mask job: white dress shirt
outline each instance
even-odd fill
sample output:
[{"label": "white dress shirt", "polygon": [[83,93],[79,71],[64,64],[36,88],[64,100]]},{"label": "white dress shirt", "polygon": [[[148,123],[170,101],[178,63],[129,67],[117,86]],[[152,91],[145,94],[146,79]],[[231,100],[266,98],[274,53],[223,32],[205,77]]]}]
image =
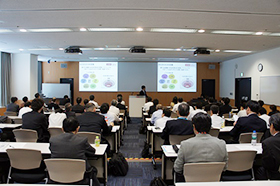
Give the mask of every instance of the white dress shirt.
[{"label": "white dress shirt", "polygon": [[223,119],[219,116],[217,114],[213,114],[211,117],[212,124],[212,128],[215,128],[220,129],[221,128],[223,123]]},{"label": "white dress shirt", "polygon": [[[194,115],[198,113],[203,113],[207,114],[207,112],[201,109],[197,109],[192,111],[191,111],[187,118],[187,119],[191,121]],[[190,111],[192,107],[193,106],[190,106]]]},{"label": "white dress shirt", "polygon": [[18,117],[21,118],[22,118],[22,115],[28,112],[31,112],[32,110],[32,109],[28,107],[24,107],[20,109],[19,112]]},{"label": "white dress shirt", "polygon": [[239,111],[237,115],[238,117],[242,117],[247,116],[246,109],[242,109],[244,110]]},{"label": "white dress shirt", "polygon": [[156,127],[165,128],[166,122],[173,119],[173,118],[168,117],[164,116],[165,117],[160,118],[155,121],[155,125]]},{"label": "white dress shirt", "polygon": [[108,112],[104,114],[100,113],[100,115],[103,115],[106,122],[108,126],[112,124],[110,123],[114,123],[115,118],[115,114],[113,113]]},{"label": "white dress shirt", "polygon": [[68,117],[66,115],[65,113],[51,113],[49,117],[49,128],[52,127],[58,127],[62,128],[63,120]]},{"label": "white dress shirt", "polygon": [[153,102],[148,102],[144,104],[144,111],[148,111],[150,108],[150,106],[153,106]]},{"label": "white dress shirt", "polygon": [[264,114],[260,116],[259,117],[265,121],[267,125],[267,128],[269,128],[269,122],[270,116],[266,115],[268,114]]},{"label": "white dress shirt", "polygon": [[151,123],[154,124],[158,119],[162,118],[162,115],[163,111],[164,110],[160,109],[156,111],[152,114],[151,121]]},{"label": "white dress shirt", "polygon": [[120,111],[119,108],[118,108],[115,106],[111,105],[108,112],[114,113],[116,116],[119,116]]}]

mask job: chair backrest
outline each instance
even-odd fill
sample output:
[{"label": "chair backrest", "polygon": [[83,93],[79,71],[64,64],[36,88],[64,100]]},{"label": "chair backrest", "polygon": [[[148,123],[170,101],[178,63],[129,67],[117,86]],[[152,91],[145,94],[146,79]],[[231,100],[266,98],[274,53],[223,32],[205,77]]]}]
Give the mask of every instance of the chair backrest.
[{"label": "chair backrest", "polygon": [[3,115],[8,116],[17,116],[17,112],[9,111],[7,111],[3,113],[5,114]]},{"label": "chair backrest", "polygon": [[214,137],[218,137],[219,135],[219,133],[220,129],[215,128],[211,128],[209,132],[210,135]]},{"label": "chair backrest", "polygon": [[256,155],[257,151],[247,151],[243,150],[245,151],[234,151],[228,152],[228,163],[227,170],[232,171],[239,172],[248,170],[252,169],[254,160]]},{"label": "chair backrest", "polygon": [[51,137],[58,135],[63,133],[63,132],[62,128],[55,127],[51,127],[48,129]]},{"label": "chair backrest", "polygon": [[185,181],[188,182],[216,182],[220,181],[221,174],[224,168],[226,163],[224,162],[207,162],[203,163],[188,163],[184,164],[184,173]]},{"label": "chair backrest", "polygon": [[177,113],[171,112],[171,118],[178,118],[178,117]]},{"label": "chair backrest", "polygon": [[[252,132],[248,132],[250,133],[241,133],[239,137],[239,143],[251,143],[252,136]],[[256,132],[257,134],[257,143],[260,143],[262,137],[264,133],[262,132]]]},{"label": "chair backrest", "polygon": [[77,135],[87,137],[88,138],[88,142],[91,144],[94,144],[95,142],[96,136],[99,136],[99,139],[102,139],[100,137],[102,136],[98,133],[92,132],[78,132]]},{"label": "chair backrest", "polygon": [[169,141],[171,145],[178,144],[182,143],[181,142],[181,141],[191,138],[195,136],[196,135],[192,134],[190,135],[169,135]]},{"label": "chair backrest", "polygon": [[22,124],[22,118],[15,118],[17,119],[13,119],[15,125],[16,124]]},{"label": "chair backrest", "polygon": [[82,115],[82,113],[75,113],[75,115],[76,117]]},{"label": "chair backrest", "polygon": [[85,160],[75,159],[60,159],[57,158],[53,159],[45,159],[44,161],[46,165],[49,175],[50,179],[53,181],[63,183],[71,183],[83,180],[85,171],[86,171],[86,167]]},{"label": "chair backrest", "polygon": [[32,149],[26,149],[12,148],[6,150],[9,158],[10,160],[11,167],[18,169],[25,170],[39,168],[41,163],[42,159],[41,151]]},{"label": "chair backrest", "polygon": [[17,142],[37,142],[38,137],[37,132],[36,130],[26,129],[14,129],[13,132],[15,136]]}]

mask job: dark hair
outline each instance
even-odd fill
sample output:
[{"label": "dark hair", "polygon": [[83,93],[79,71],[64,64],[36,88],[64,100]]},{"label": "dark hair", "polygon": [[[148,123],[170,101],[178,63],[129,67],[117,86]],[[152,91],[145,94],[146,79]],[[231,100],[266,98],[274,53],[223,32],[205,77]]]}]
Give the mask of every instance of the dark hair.
[{"label": "dark hair", "polygon": [[264,101],[263,100],[259,100],[258,102],[261,108],[264,104]]},{"label": "dark hair", "polygon": [[209,97],[208,101],[211,103],[214,103],[215,101],[216,100],[212,97]]},{"label": "dark hair", "polygon": [[73,132],[78,128],[79,124],[78,120],[73,117],[70,117],[63,120],[63,128],[64,132]]},{"label": "dark hair", "polygon": [[70,103],[66,103],[65,106],[65,110],[66,112],[70,112],[72,107],[72,104]]},{"label": "dark hair", "polygon": [[225,105],[228,105],[230,103],[230,99],[227,97],[223,99],[225,100],[224,101]]},{"label": "dark hair", "polygon": [[60,108],[59,108],[55,110],[55,113],[63,113],[63,110]]},{"label": "dark hair", "polygon": [[64,95],[65,100],[67,98],[69,98],[68,95]]},{"label": "dark hair", "polygon": [[192,122],[194,125],[196,130],[200,133],[204,132],[209,133],[209,132],[211,128],[211,118],[208,114],[202,113],[201,112],[196,114],[195,114],[193,118],[192,117]]},{"label": "dark hair", "polygon": [[257,101],[251,100],[247,102],[246,108],[249,107],[252,112],[256,112],[257,113],[259,109],[259,105]]},{"label": "dark hair", "polygon": [[82,98],[81,97],[77,97],[76,100],[77,104],[80,104],[82,100]]},{"label": "dark hair", "polygon": [[26,96],[22,98],[22,101],[26,103],[28,101],[28,97]]},{"label": "dark hair", "polygon": [[163,110],[163,112],[164,116],[169,117],[171,116],[171,110],[166,108]]},{"label": "dark hair", "polygon": [[117,106],[117,102],[118,103],[114,98],[111,102],[111,105],[116,106]]},{"label": "dark hair", "polygon": [[38,94],[37,92],[34,96],[35,98],[39,98],[40,96],[39,92]]},{"label": "dark hair", "polygon": [[38,98],[37,98],[33,100],[31,104],[31,107],[33,111],[38,112],[44,105],[44,101],[42,99]]},{"label": "dark hair", "polygon": [[164,109],[163,108],[162,104],[157,104],[156,106],[156,110],[162,109],[160,110]]},{"label": "dark hair", "polygon": [[84,105],[86,105],[90,102],[89,101],[88,99],[84,99],[83,103],[84,101]]},{"label": "dark hair", "polygon": [[197,102],[196,105],[197,109],[202,109],[203,105],[202,102]]},{"label": "dark hair", "polygon": [[153,102],[153,103],[155,107],[158,103],[159,105],[159,100],[158,99],[154,99]]},{"label": "dark hair", "polygon": [[147,101],[149,102],[153,100],[152,99],[151,97],[147,97]]},{"label": "dark hair", "polygon": [[120,104],[122,101],[122,96],[117,96],[117,100]]},{"label": "dark hair", "polygon": [[267,110],[265,108],[261,107],[260,108],[258,112],[259,114],[264,115],[262,114],[267,114]]},{"label": "dark hair", "polygon": [[178,103],[178,99],[177,96],[174,96],[172,100],[173,103],[176,104]]},{"label": "dark hair", "polygon": [[145,85],[142,85],[141,88],[142,89],[146,88]]},{"label": "dark hair", "polygon": [[215,105],[213,105],[210,107],[210,111],[211,110],[213,114],[218,114],[219,110],[219,106]]},{"label": "dark hair", "polygon": [[189,114],[189,105],[185,103],[183,103],[178,106],[178,111],[180,116],[188,116]]},{"label": "dark hair", "polygon": [[56,98],[54,98],[56,97],[52,98],[52,102],[56,102]]},{"label": "dark hair", "polygon": [[32,102],[28,101],[24,103],[24,107],[28,107],[32,104],[30,103]]},{"label": "dark hair", "polygon": [[178,97],[178,102],[181,102],[179,103],[183,102],[183,98],[181,96],[179,99]]},{"label": "dark hair", "polygon": [[109,104],[107,103],[103,103],[100,107],[100,112],[103,114],[107,113],[109,109]]},{"label": "dark hair", "polygon": [[274,113],[277,109],[276,105],[270,105],[270,108]]},{"label": "dark hair", "polygon": [[274,115],[270,116],[269,123],[270,125],[273,124],[273,126],[276,131],[280,131],[280,113],[275,113],[277,114],[272,114]]},{"label": "dark hair", "polygon": [[89,99],[92,100],[94,100],[95,96],[94,95],[90,95]]},{"label": "dark hair", "polygon": [[243,108],[244,109],[248,108],[247,107],[247,102],[246,101],[242,101],[241,105]]},{"label": "dark hair", "polygon": [[11,102],[14,103],[19,99],[16,97],[11,97]]},{"label": "dark hair", "polygon": [[118,94],[117,97],[122,97],[122,94]]}]

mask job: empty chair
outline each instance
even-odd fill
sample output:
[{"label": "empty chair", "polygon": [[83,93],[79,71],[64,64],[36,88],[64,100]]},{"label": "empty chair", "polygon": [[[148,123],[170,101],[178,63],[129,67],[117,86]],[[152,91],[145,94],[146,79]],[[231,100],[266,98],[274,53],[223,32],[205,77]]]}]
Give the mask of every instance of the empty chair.
[{"label": "empty chair", "polygon": [[[83,180],[84,179],[84,175],[86,171],[86,165],[85,160],[75,159],[66,159],[56,158],[54,159],[46,159],[44,160],[48,171],[50,182],[67,183],[75,183]],[[90,183],[89,180],[85,180],[85,182]]]},{"label": "empty chair", "polygon": [[253,164],[257,151],[247,150],[248,151],[244,150],[245,151],[236,151],[228,152],[228,163],[227,170],[222,176],[222,180],[225,181],[235,181],[254,180],[253,165]]},{"label": "empty chair", "polygon": [[[241,133],[239,137],[239,143],[251,143],[252,136],[252,132],[248,132],[250,133]],[[257,143],[260,143],[262,137],[264,133],[262,132],[256,132],[257,134]]]},{"label": "empty chair", "polygon": [[220,181],[220,178],[226,164],[225,162],[207,162],[203,163],[188,163],[184,164],[184,177],[186,182],[216,182]]},{"label": "empty chair", "polygon": [[48,129],[51,137],[58,135],[63,133],[63,132],[62,128],[56,127],[51,127]]},{"label": "empty chair", "polygon": [[27,149],[19,149],[14,148],[10,149],[6,149],[7,153],[10,160],[10,168],[8,176],[7,183],[12,179],[13,181],[21,183],[36,183],[40,182],[46,178],[45,166],[42,161],[42,158],[41,151],[37,150]]},{"label": "empty chair", "polygon": [[101,135],[99,133],[91,132],[78,132],[77,135],[87,137],[88,138],[88,142],[91,144],[94,144],[95,142],[96,136],[99,136],[99,139],[101,139]]},{"label": "empty chair", "polygon": [[212,128],[211,128],[209,132],[210,135],[214,137],[218,137],[219,135],[219,133],[220,129]]},{"label": "empty chair", "polygon": [[7,111],[3,113],[5,114],[3,115],[8,116],[17,116],[17,112],[9,111]]},{"label": "empty chair", "polygon": [[196,135],[192,134],[190,135],[169,135],[169,141],[171,145],[178,144],[182,143],[181,142],[181,141],[191,138],[195,136]]},{"label": "empty chair", "polygon": [[38,137],[37,132],[36,130],[26,129],[14,129],[13,132],[15,136],[16,140],[16,142],[37,142]]}]

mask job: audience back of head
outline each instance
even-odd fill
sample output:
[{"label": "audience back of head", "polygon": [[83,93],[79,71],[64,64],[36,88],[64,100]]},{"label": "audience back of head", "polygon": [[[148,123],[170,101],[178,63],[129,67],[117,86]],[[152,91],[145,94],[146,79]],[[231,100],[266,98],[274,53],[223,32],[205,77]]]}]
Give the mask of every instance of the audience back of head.
[{"label": "audience back of head", "polygon": [[171,117],[171,110],[166,108],[163,110],[163,112],[164,116],[169,117]]},{"label": "audience back of head", "polygon": [[211,128],[211,118],[208,114],[202,113],[197,113],[197,115],[196,113],[192,119],[192,122],[195,127],[195,129],[198,131],[196,132],[203,133],[209,133],[209,132]]},{"label": "audience back of head", "polygon": [[93,112],[95,108],[95,105],[92,103],[87,103],[85,107],[85,111],[88,112]]},{"label": "audience back of head", "polygon": [[273,126],[276,131],[280,131],[280,113],[275,113],[277,114],[274,114],[270,117],[269,122],[270,125],[273,124]]},{"label": "audience back of head", "polygon": [[76,130],[79,126],[79,124],[78,120],[73,117],[69,117],[71,118],[67,118],[63,120],[63,128],[64,132],[67,132],[68,133],[76,131]]},{"label": "audience back of head", "polygon": [[84,99],[84,105],[86,105],[90,102],[89,101],[88,99]]},{"label": "audience back of head", "polygon": [[219,106],[215,105],[211,105],[210,110],[211,110],[213,114],[218,114],[219,110]]},{"label": "audience back of head", "polygon": [[92,101],[94,100],[95,96],[94,95],[90,95],[89,99]]},{"label": "audience back of head", "polygon": [[82,102],[82,98],[81,97],[77,97],[76,100],[77,104],[80,104]]},{"label": "audience back of head", "polygon": [[19,99],[16,97],[11,97],[11,102],[14,103]]},{"label": "audience back of head", "polygon": [[107,103],[103,103],[100,107],[100,111],[102,114],[106,114],[108,112],[109,108],[109,104]]},{"label": "audience back of head", "polygon": [[257,101],[251,100],[247,102],[246,108],[248,108],[249,107],[252,112],[258,113],[259,107],[259,105]]},{"label": "audience back of head", "polygon": [[22,98],[22,100],[25,104],[28,100],[28,96],[27,98],[26,96]]},{"label": "audience back of head", "polygon": [[72,104],[70,103],[66,103],[65,106],[65,110],[66,112],[70,112],[72,107]]},{"label": "audience back of head", "polygon": [[180,104],[178,107],[178,111],[180,116],[185,116],[186,118],[189,114],[189,105],[184,103]]},{"label": "audience back of head", "polygon": [[38,98],[37,98],[33,100],[31,104],[31,107],[33,111],[38,112],[44,105],[44,103],[42,99]]}]

